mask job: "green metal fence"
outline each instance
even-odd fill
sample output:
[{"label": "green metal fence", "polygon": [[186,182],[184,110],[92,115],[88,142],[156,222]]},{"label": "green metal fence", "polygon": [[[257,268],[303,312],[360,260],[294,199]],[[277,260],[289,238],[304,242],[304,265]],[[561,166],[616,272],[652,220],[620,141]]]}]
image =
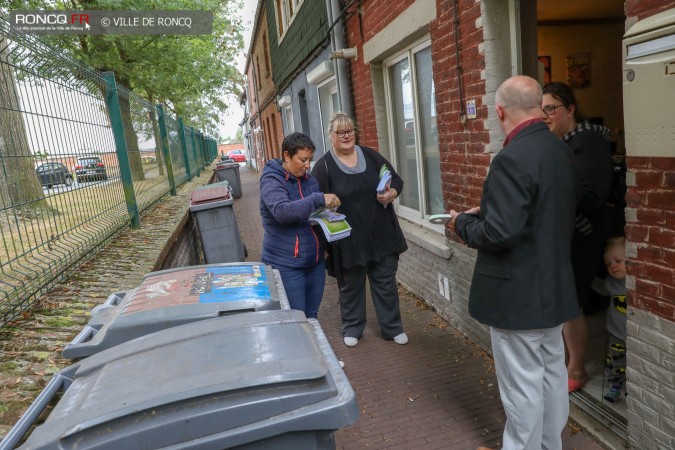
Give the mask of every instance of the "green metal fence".
[{"label": "green metal fence", "polygon": [[11,35],[7,22],[0,19],[0,326],[6,325],[30,306],[44,292],[68,275],[122,228],[143,226],[140,213],[168,193],[175,194],[175,188],[198,174],[217,154],[215,141],[166,113],[162,106],[151,104],[125,87],[116,84],[114,74],[98,72],[68,57],[34,37]]}]

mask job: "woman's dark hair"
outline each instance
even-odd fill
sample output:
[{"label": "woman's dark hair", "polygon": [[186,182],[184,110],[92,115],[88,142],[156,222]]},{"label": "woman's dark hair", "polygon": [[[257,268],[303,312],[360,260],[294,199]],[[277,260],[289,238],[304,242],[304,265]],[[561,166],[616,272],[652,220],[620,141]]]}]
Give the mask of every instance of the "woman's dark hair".
[{"label": "woman's dark hair", "polygon": [[287,152],[290,158],[291,158],[299,151],[303,149],[307,149],[314,153],[315,149],[315,145],[309,136],[299,132],[294,132],[284,138],[282,145],[282,159],[285,152]]},{"label": "woman's dark hair", "polygon": [[559,100],[564,105],[566,109],[573,105],[575,106],[574,118],[577,123],[583,122],[584,118],[579,109],[573,90],[567,84],[560,82],[553,82],[545,85],[543,88],[543,95],[548,94]]}]

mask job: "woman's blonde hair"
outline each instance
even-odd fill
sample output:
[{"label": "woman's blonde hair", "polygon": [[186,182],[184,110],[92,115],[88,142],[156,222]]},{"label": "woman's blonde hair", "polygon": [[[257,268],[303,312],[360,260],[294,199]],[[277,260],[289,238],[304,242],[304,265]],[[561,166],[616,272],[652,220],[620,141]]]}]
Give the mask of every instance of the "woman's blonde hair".
[{"label": "woman's blonde hair", "polygon": [[328,131],[329,133],[334,131],[338,128],[346,125],[352,128],[356,131],[356,127],[352,118],[346,114],[340,111],[336,111],[338,112],[333,113],[330,119],[327,132]]}]

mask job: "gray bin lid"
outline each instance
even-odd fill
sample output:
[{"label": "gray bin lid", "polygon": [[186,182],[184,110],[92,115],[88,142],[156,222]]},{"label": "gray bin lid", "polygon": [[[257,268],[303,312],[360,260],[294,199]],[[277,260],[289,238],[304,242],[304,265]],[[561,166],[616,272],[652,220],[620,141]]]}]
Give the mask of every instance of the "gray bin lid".
[{"label": "gray bin lid", "polygon": [[195,191],[207,189],[210,189],[214,187],[223,186],[228,187],[228,191],[229,189],[231,192],[231,187],[229,187],[229,182],[227,181],[222,181],[218,182],[212,183],[195,188]]},{"label": "gray bin lid", "polygon": [[323,430],[333,431],[354,423],[359,416],[355,395],[317,320],[307,320],[302,312],[293,310],[276,310],[222,317],[185,325],[139,338],[87,358],[61,372],[71,380],[46,420],[30,434],[21,449],[126,449],[137,448],[224,449],[256,442],[266,444],[259,447],[275,449],[274,436]]},{"label": "gray bin lid", "polygon": [[228,169],[239,168],[239,164],[235,162],[219,162],[216,166],[214,170],[221,170]]},{"label": "gray bin lid", "polygon": [[132,339],[157,331],[191,322],[232,314],[274,309],[290,309],[279,272],[267,265],[257,262],[202,265],[155,272],[146,275],[140,285],[132,291],[113,294],[105,304],[93,309],[91,319],[83,331],[69,344],[64,348],[63,355],[67,359],[83,358]]}]

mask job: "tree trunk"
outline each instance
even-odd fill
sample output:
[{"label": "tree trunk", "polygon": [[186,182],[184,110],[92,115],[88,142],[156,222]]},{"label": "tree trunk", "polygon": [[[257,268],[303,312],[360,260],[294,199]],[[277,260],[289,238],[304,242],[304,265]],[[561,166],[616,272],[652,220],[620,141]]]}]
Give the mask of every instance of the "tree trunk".
[{"label": "tree trunk", "polygon": [[4,36],[0,36],[0,206],[7,208],[11,207],[24,217],[30,217],[46,212],[53,212],[51,206],[46,202],[41,184],[35,172],[35,159],[31,153],[27,134],[21,111],[17,82],[10,61],[10,51],[7,40]]},{"label": "tree trunk", "polygon": [[138,144],[138,138],[135,129],[130,105],[128,99],[124,100],[120,99],[120,108],[122,121],[124,129],[127,152],[131,170],[132,178],[135,181],[140,181],[144,179],[145,175],[143,170],[141,157]]},{"label": "tree trunk", "polygon": [[[157,116],[155,111],[151,111],[149,115],[150,115],[153,131],[155,143],[155,154],[158,167],[158,174],[163,177],[164,174],[164,161],[161,149],[162,144],[158,121],[157,120]],[[149,101],[151,105],[155,105],[153,95],[149,95]]]}]

